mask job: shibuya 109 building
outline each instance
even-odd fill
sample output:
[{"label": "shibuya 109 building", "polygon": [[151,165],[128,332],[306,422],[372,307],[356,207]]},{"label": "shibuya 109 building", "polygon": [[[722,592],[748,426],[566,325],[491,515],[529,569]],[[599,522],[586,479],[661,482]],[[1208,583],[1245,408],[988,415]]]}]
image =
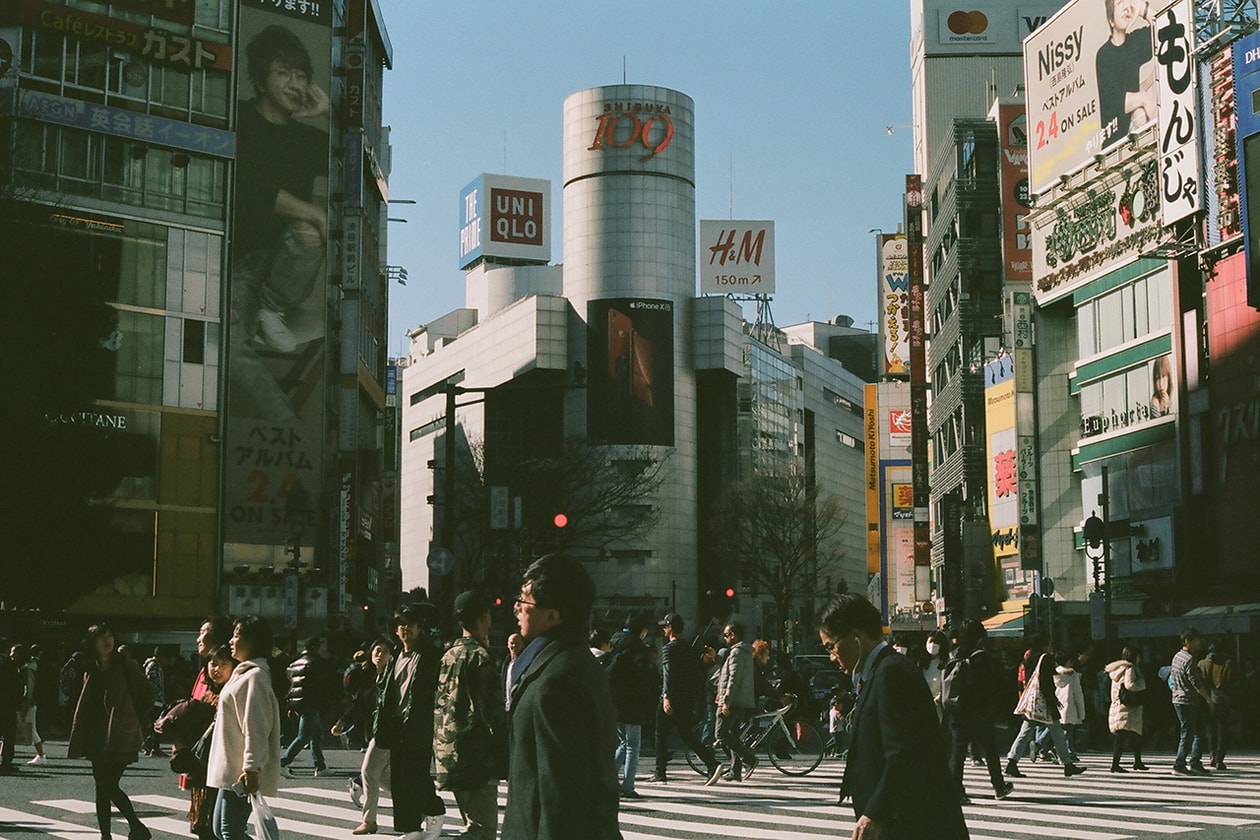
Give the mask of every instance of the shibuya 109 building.
[{"label": "shibuya 109 building", "polygon": [[[739,304],[724,294],[698,295],[694,106],[686,94],[660,87],[628,84],[587,89],[568,96],[563,107],[563,266],[551,263],[550,182],[489,174],[473,179],[460,198],[459,258],[466,277],[466,306],[409,332],[410,349],[401,383],[402,435],[400,566],[404,591],[421,586],[443,603],[468,586],[482,586],[509,604],[530,559],[558,550],[586,560],[598,587],[597,620],[612,624],[633,613],[678,610],[689,619],[741,609],[757,624],[774,620],[752,604],[755,594],[730,561],[705,548],[709,514],[722,487],[761,468],[808,464],[812,478],[857,511],[861,502],[861,379],[788,328],[763,342],[743,320]],[[773,224],[768,222],[723,222],[731,256],[718,282],[751,284],[725,291],[758,292],[765,264],[772,273]],[[848,576],[864,586],[864,561],[855,547]],[[860,515],[853,515],[847,540],[862,545]],[[800,333],[860,331],[823,323]],[[712,249],[699,247],[705,270]],[[834,583],[847,572],[840,566],[830,573]]]}]

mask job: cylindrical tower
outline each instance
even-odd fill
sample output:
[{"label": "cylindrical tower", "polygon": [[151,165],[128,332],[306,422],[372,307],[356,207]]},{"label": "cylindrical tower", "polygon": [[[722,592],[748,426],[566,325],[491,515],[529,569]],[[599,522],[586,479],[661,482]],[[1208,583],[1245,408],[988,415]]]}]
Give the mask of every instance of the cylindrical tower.
[{"label": "cylindrical tower", "polygon": [[[667,459],[665,481],[652,504],[661,512],[658,524],[637,548],[629,545],[608,586],[601,580],[601,595],[653,596],[696,616],[696,388],[691,349],[691,305],[696,289],[694,104],[689,96],[666,88],[644,85],[616,85],[579,91],[565,99],[563,181],[564,225],[564,293],[585,323],[588,390],[569,401],[568,429],[585,429],[591,443],[649,447]],[[581,336],[572,346],[581,353]]]}]

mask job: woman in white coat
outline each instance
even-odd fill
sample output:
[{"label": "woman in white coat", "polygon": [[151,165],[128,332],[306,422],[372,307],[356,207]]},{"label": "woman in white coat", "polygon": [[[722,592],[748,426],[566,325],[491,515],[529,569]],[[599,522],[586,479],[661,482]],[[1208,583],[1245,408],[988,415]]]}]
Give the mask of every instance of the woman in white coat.
[{"label": "woman in white coat", "polygon": [[1126,772],[1120,765],[1121,756],[1126,748],[1132,750],[1134,757],[1133,770],[1144,771],[1148,769],[1142,761],[1141,750],[1143,726],[1143,715],[1142,700],[1145,696],[1146,682],[1140,668],[1140,652],[1135,646],[1127,645],[1123,648],[1121,659],[1110,663],[1104,668],[1110,680],[1109,730],[1116,735],[1111,772],[1116,773]]},{"label": "woman in white coat", "polygon": [[233,656],[239,663],[221,692],[208,761],[207,786],[219,789],[213,820],[219,840],[244,840],[252,808],[249,798],[250,794],[277,795],[280,776],[280,723],[279,710],[266,657],[271,649],[271,631],[262,619],[251,616],[236,621],[231,643]]}]

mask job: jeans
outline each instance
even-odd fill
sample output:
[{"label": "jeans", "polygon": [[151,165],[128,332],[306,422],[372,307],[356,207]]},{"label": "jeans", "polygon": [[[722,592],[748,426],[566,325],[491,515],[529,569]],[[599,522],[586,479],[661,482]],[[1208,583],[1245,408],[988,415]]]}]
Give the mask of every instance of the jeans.
[{"label": "jeans", "polygon": [[220,840],[245,840],[250,816],[252,812],[252,806],[248,798],[240,796],[227,789],[219,789],[214,811],[214,823],[216,835]]},{"label": "jeans", "polygon": [[694,751],[706,765],[711,773],[718,763],[711,748],[696,735],[694,723],[694,709],[683,704],[671,705],[673,713],[666,715],[662,706],[657,707],[655,746],[655,772],[658,777],[664,778],[667,772],[668,738],[671,729],[675,729],[684,745]]},{"label": "jeans", "polygon": [[300,711],[297,735],[284,752],[281,758],[282,767],[289,765],[302,748],[309,744],[316,769],[321,771],[326,767],[322,747],[322,733],[323,729],[319,710]]},{"label": "jeans", "polygon": [[623,772],[621,791],[628,793],[633,792],[640,754],[642,729],[641,724],[617,723],[618,746],[614,758],[614,765]]},{"label": "jeans", "polygon": [[1033,740],[1038,726],[1043,725],[1048,728],[1055,744],[1056,749],[1065,768],[1069,766],[1071,760],[1066,757],[1072,755],[1061,725],[1058,721],[1040,724],[1026,718],[1023,722],[1019,731],[1006,757],[1008,762],[1017,764],[1020,758],[1027,753],[1029,745]]},{"label": "jeans", "polygon": [[1174,768],[1186,768],[1187,762],[1192,766],[1201,766],[1205,738],[1203,712],[1199,705],[1187,705],[1173,704],[1180,726],[1178,748],[1174,763]]},{"label": "jeans", "polygon": [[1211,754],[1211,762],[1214,767],[1224,764],[1228,745],[1229,730],[1232,722],[1232,706],[1221,702],[1217,702],[1213,711],[1208,714],[1207,728],[1208,742]]},{"label": "jeans", "polygon": [[959,711],[946,711],[945,720],[950,736],[950,770],[959,792],[964,795],[963,774],[968,747],[973,744],[977,747],[987,766],[991,783],[995,792],[1001,791],[1005,784],[995,742],[995,730],[992,722]]},{"label": "jeans", "polygon": [[756,757],[752,750],[742,741],[741,734],[743,726],[751,717],[752,710],[730,707],[728,716],[723,716],[719,713],[716,719],[716,741],[731,754],[732,773],[738,781],[743,764],[756,764]]}]

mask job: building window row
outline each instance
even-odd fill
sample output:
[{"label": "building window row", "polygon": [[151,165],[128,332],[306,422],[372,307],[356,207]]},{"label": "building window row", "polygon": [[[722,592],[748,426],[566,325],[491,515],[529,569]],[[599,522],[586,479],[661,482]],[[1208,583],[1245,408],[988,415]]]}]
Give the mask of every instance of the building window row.
[{"label": "building window row", "polygon": [[99,135],[78,129],[23,121],[19,123],[14,159],[15,181],[22,186],[91,197],[131,205],[214,219],[224,218],[226,162],[220,159],[139,143],[121,138]]},{"label": "building window row", "polygon": [[1078,349],[1080,358],[1086,358],[1107,351],[1144,336],[1171,329],[1173,312],[1171,274],[1165,270],[1160,270],[1088,301],[1077,308]]}]

